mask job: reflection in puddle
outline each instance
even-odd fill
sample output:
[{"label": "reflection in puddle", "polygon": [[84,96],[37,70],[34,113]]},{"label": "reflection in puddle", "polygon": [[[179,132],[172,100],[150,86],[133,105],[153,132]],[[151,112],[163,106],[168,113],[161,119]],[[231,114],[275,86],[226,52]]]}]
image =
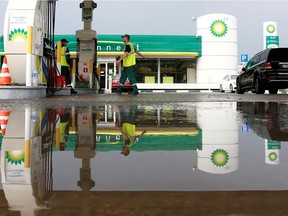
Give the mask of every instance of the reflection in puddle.
[{"label": "reflection in puddle", "polygon": [[280,156],[281,142],[288,141],[288,118],[287,114],[288,109],[288,105],[286,104],[262,102],[254,103],[242,102],[244,103],[238,103],[237,108],[243,114],[244,122],[243,128],[244,132],[248,131],[251,129],[260,137],[262,137],[265,141],[265,161],[267,164],[276,165],[280,163]]},{"label": "reflection in puddle", "polygon": [[[287,105],[275,103],[222,103],[198,103],[188,106],[167,106],[113,105],[84,108],[73,107],[66,109],[36,109],[29,107],[22,110],[1,110],[0,117],[2,132],[0,136],[1,150],[1,171],[2,187],[11,210],[25,211],[27,215],[33,215],[33,209],[52,207],[53,194],[57,191],[81,191],[82,208],[88,208],[90,191],[229,191],[252,190],[282,190],[287,189],[288,184],[280,180],[288,177],[280,171],[287,162],[280,163],[280,153],[281,141],[287,141]],[[270,175],[266,176],[267,171]]]}]

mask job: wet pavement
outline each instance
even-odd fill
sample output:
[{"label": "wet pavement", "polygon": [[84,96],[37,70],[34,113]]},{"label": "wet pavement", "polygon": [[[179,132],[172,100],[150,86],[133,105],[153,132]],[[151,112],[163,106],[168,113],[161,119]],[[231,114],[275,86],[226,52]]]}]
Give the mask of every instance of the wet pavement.
[{"label": "wet pavement", "polygon": [[243,95],[239,95],[234,93],[198,92],[194,92],[192,93],[141,93],[140,95],[126,94],[119,95],[114,93],[112,94],[76,95],[66,96],[52,96],[45,98],[40,98],[25,100],[1,100],[0,107],[4,107],[21,108],[27,104],[34,106],[41,107],[58,107],[60,106],[65,107],[73,105],[79,107],[86,107],[92,105],[97,105],[129,103],[154,104],[152,105],[159,104],[169,103],[176,104],[180,103],[201,102],[281,102],[286,103],[288,100],[288,94],[281,94],[273,95],[267,94],[259,95],[250,93],[246,93]]},{"label": "wet pavement", "polygon": [[2,101],[0,108],[1,131],[0,135],[1,155],[0,215],[152,215],[288,215],[287,202],[287,177],[288,153],[286,149],[288,138],[288,105],[285,100],[287,95],[262,95],[246,94],[241,97],[235,94],[199,93],[186,94],[98,95],[90,96],[84,95],[15,101]]}]

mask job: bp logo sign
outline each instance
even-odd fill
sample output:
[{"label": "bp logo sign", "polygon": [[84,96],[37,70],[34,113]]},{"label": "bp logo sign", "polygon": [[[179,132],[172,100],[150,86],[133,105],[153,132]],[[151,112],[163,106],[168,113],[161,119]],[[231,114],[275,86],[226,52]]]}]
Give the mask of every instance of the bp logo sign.
[{"label": "bp logo sign", "polygon": [[268,33],[274,33],[276,31],[276,27],[274,25],[270,24],[271,25],[268,25],[266,29]]},{"label": "bp logo sign", "polygon": [[9,41],[26,41],[27,39],[27,31],[26,31],[23,29],[19,29],[21,28],[17,29],[16,29],[10,32],[9,37]]},{"label": "bp logo sign", "polygon": [[222,167],[226,165],[227,164],[229,160],[229,156],[227,152],[228,151],[226,151],[222,149],[218,149],[213,152],[212,152],[211,156],[211,160],[214,165],[218,167]]},{"label": "bp logo sign", "polygon": [[210,29],[211,33],[216,37],[222,37],[226,35],[228,30],[227,24],[223,21],[221,20],[217,20],[215,21],[211,24]]}]

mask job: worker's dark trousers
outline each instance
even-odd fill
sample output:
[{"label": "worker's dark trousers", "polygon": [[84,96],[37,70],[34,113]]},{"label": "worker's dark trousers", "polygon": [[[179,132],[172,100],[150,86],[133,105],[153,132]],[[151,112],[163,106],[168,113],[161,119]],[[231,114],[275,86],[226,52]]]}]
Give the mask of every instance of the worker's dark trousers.
[{"label": "worker's dark trousers", "polygon": [[65,76],[66,85],[68,86],[72,86],[71,85],[70,70],[69,67],[65,66],[61,66],[61,75],[64,76]]},{"label": "worker's dark trousers", "polygon": [[136,82],[136,78],[134,70],[134,66],[129,66],[131,67],[124,67],[123,71],[122,71],[119,83],[119,87],[117,88],[117,92],[120,93],[122,92],[122,89],[125,82],[127,78],[128,78],[131,84],[132,84],[133,90],[134,93],[138,93],[138,90]]}]

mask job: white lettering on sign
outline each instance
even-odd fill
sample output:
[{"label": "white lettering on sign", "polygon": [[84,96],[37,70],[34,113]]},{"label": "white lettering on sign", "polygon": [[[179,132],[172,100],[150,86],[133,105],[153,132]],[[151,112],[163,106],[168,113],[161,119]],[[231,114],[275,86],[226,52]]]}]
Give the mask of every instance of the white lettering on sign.
[{"label": "white lettering on sign", "polygon": [[[122,47],[124,48],[124,44],[123,46],[118,45],[114,46],[116,45],[113,46],[109,45],[104,46],[106,45],[100,46],[102,45],[97,45],[97,51],[119,51],[123,50]],[[141,45],[137,44],[134,46],[137,51],[140,51],[140,46]]]},{"label": "white lettering on sign", "polygon": [[116,142],[117,144],[121,142],[122,136],[123,135],[101,135],[103,136],[99,135],[96,135],[96,141],[99,142],[109,143],[114,142],[112,143]]},{"label": "white lettering on sign", "polygon": [[106,141],[107,143],[110,142],[110,135],[107,136],[106,134]]}]

